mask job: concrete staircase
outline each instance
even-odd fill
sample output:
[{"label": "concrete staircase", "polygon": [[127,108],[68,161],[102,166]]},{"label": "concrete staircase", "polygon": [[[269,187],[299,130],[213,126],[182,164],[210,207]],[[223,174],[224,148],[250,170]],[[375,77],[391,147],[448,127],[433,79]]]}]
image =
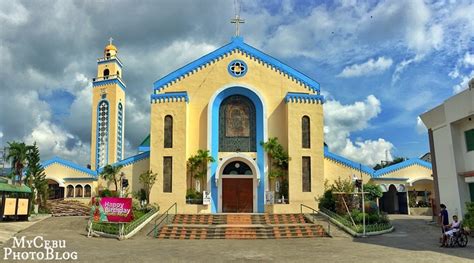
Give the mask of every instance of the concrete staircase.
[{"label": "concrete staircase", "polygon": [[162,239],[273,239],[296,238],[304,238],[327,237],[327,234],[322,226],[306,220],[303,214],[228,214],[206,215],[195,215],[179,214],[174,216],[171,224],[166,225],[158,230],[156,237]]}]

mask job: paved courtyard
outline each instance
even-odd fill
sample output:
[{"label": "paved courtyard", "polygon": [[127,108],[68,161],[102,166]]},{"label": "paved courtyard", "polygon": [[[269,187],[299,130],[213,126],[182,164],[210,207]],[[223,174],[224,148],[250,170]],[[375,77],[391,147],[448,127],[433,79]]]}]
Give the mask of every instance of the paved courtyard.
[{"label": "paved courtyard", "polygon": [[[381,236],[355,239],[342,235],[332,238],[276,240],[159,240],[147,237],[142,232],[130,240],[120,241],[114,239],[94,238],[87,238],[85,230],[87,219],[82,217],[49,218],[40,222],[17,234],[17,238],[25,235],[28,239],[40,235],[49,240],[66,240],[66,248],[57,251],[76,251],[78,255],[78,262],[230,262],[255,261],[298,262],[355,262],[359,260],[366,262],[457,262],[474,262],[474,247],[472,242],[465,248],[440,248],[438,243],[439,227],[427,224],[428,218],[401,216],[393,216],[393,222],[396,228],[395,232]],[[3,260],[5,248],[12,246],[13,240],[9,240],[4,246],[0,255]],[[23,251],[34,251],[34,249],[26,249]]]}]

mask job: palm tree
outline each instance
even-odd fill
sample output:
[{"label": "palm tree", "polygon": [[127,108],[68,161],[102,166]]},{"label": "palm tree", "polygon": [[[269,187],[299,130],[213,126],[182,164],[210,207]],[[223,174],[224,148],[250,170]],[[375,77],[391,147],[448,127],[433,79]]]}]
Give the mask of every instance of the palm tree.
[{"label": "palm tree", "polygon": [[146,197],[146,204],[149,204],[150,200],[150,196],[151,190],[156,181],[158,174],[156,173],[154,173],[150,170],[147,171],[139,175],[139,182],[142,183],[144,188],[142,189],[145,191]]},{"label": "palm tree", "polygon": [[23,142],[18,142],[12,141],[14,142],[8,142],[8,153],[6,157],[6,161],[11,161],[12,165],[12,167],[20,185],[22,184],[23,169],[24,169],[27,164],[29,152],[33,149],[32,146],[27,145]]},{"label": "palm tree", "polygon": [[194,189],[194,184],[193,180],[195,176],[196,171],[199,164],[199,161],[197,157],[193,155],[194,156],[189,157],[187,163],[187,167],[190,174],[189,179],[189,183],[190,189]]},{"label": "palm tree", "polygon": [[117,176],[119,175],[120,171],[123,167],[123,165],[115,165],[117,166],[111,165],[105,165],[100,173],[100,177],[105,180],[109,182],[113,182],[115,186],[115,191],[117,194],[118,190],[118,180]]},{"label": "palm tree", "polygon": [[209,150],[203,150],[199,149],[197,153],[198,165],[199,169],[195,176],[196,176],[196,178],[200,180],[202,187],[202,189],[206,189],[206,185],[204,183],[203,179],[206,177],[208,164],[211,162],[215,162],[215,159],[210,155]]},{"label": "palm tree", "polygon": [[210,155],[209,150],[203,150],[199,149],[196,155],[189,157],[187,164],[191,179],[191,188],[194,189],[195,187],[193,183],[193,179],[197,179],[201,181],[202,189],[205,189],[206,187],[203,183],[203,179],[204,179],[207,173],[207,167],[210,162],[215,162],[215,159]]},{"label": "palm tree", "polygon": [[289,159],[288,153],[284,150],[283,146],[279,143],[277,137],[269,138],[267,142],[263,142],[259,143],[263,146],[264,151],[268,154],[269,168],[268,176],[270,179],[274,179],[278,180],[278,178],[285,176],[288,166]]}]

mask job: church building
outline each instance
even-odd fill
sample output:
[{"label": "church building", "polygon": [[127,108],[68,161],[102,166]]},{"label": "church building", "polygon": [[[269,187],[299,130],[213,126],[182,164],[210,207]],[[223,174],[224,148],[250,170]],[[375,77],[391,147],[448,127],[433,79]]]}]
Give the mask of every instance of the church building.
[{"label": "church building", "polygon": [[[124,80],[123,64],[119,58],[117,47],[110,43],[105,47],[103,56],[97,60],[97,74],[92,83],[92,99],[91,152],[90,167],[84,167],[58,157],[43,162],[52,192],[52,197],[87,201],[107,187],[107,183],[98,176],[105,165],[123,165],[122,171],[129,182],[128,192],[138,192],[142,187],[138,176],[148,170],[158,174],[157,180],[151,191],[151,202],[158,204],[163,211],[176,202],[179,213],[230,213],[235,212],[266,213],[299,213],[301,203],[317,209],[317,198],[323,194],[326,180],[330,184],[339,177],[345,179],[355,176],[381,185],[393,206],[394,212],[408,213],[406,194],[417,182],[432,183],[431,164],[419,159],[411,159],[399,164],[376,171],[371,168],[352,161],[329,151],[324,142],[323,121],[323,110],[324,100],[319,83],[306,75],[244,42],[242,37],[234,36],[229,43],[157,80],[150,89],[150,100],[141,102],[150,104],[151,113],[149,134],[138,148],[138,154],[128,157],[124,153],[126,101],[127,87]],[[262,144],[275,136],[288,154],[289,160],[285,180],[270,179],[271,159]],[[201,181],[191,179],[187,164],[189,158],[200,150],[208,150],[213,159]],[[186,197],[191,188],[208,194],[208,198],[198,203],[189,201]]]}]

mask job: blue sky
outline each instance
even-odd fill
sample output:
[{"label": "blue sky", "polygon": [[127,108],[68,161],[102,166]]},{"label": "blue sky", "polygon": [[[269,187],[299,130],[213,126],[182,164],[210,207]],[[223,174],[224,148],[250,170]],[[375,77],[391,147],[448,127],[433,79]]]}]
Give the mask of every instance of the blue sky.
[{"label": "blue sky", "polygon": [[[392,156],[417,157],[428,151],[427,135],[417,116],[465,88],[469,79],[474,76],[474,5],[472,1],[424,1],[412,0],[390,1],[249,1],[242,2],[241,15],[246,21],[241,30],[246,42],[301,71],[320,83],[322,92],[328,100],[325,106],[325,124],[326,138],[331,150],[357,161],[372,165],[385,158],[386,151]],[[10,110],[0,112],[0,144],[13,140],[37,141],[44,159],[57,155],[84,164],[89,162],[90,136],[91,79],[95,76],[96,62],[111,35],[119,49],[119,56],[125,65],[123,77],[127,85],[126,156],[136,153],[136,147],[147,134],[149,126],[149,98],[153,82],[179,67],[227,43],[233,34],[233,26],[228,22],[234,15],[233,1],[124,1],[101,1],[0,1],[0,74],[2,95],[0,103]]]}]

